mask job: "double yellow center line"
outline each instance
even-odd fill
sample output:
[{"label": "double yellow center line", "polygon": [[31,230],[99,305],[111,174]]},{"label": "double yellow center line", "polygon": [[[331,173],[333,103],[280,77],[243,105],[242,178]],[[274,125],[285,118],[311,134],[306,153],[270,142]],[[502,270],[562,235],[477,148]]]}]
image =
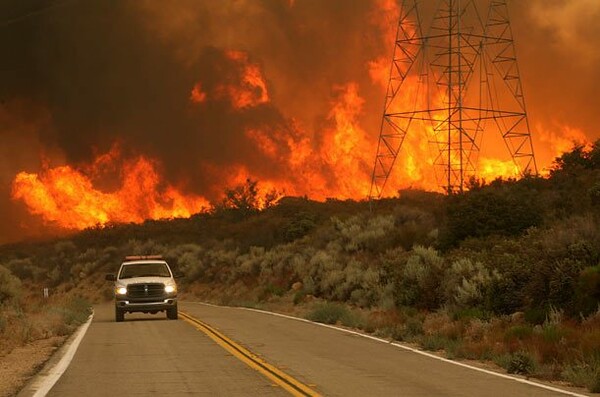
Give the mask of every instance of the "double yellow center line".
[{"label": "double yellow center line", "polygon": [[227,337],[209,325],[193,317],[186,313],[180,311],[179,316],[212,339],[218,344],[237,358],[269,379],[287,391],[294,396],[303,396],[320,397],[320,394],[301,382],[265,361],[253,353]]}]

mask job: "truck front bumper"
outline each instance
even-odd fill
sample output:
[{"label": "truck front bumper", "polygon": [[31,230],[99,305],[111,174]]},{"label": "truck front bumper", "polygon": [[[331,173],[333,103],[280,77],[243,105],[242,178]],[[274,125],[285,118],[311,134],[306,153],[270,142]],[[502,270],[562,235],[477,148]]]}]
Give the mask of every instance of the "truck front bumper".
[{"label": "truck front bumper", "polygon": [[171,297],[160,301],[146,302],[137,302],[126,300],[127,299],[116,300],[115,304],[117,308],[125,312],[151,312],[164,311],[168,309],[171,309],[177,306],[177,297]]}]

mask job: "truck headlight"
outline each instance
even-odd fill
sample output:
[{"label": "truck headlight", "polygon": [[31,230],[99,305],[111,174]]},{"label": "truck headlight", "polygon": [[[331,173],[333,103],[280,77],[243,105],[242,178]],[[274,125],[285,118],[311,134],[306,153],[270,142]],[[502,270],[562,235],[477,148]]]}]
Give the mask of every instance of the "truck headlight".
[{"label": "truck headlight", "polygon": [[118,295],[125,295],[127,292],[127,288],[125,287],[119,287],[115,289],[115,293]]},{"label": "truck headlight", "polygon": [[176,287],[172,285],[169,285],[165,286],[165,292],[168,293],[172,293],[176,292]]}]

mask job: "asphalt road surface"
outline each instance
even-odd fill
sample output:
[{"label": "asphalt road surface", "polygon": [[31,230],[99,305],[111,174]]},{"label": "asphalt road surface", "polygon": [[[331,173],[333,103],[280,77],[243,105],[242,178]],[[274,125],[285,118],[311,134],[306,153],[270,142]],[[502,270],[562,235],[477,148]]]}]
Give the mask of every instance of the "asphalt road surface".
[{"label": "asphalt road surface", "polygon": [[[330,396],[565,396],[563,394],[451,364],[387,344],[313,324],[242,309],[217,307],[180,302],[180,310],[202,321],[321,395]],[[94,319],[69,367],[50,391],[49,396],[93,396],[148,395],[171,396],[206,395],[217,396],[290,396],[286,390],[245,363],[188,322],[182,320],[168,321],[162,313],[155,315],[127,314],[125,323],[115,323],[112,305],[95,306]]]}]

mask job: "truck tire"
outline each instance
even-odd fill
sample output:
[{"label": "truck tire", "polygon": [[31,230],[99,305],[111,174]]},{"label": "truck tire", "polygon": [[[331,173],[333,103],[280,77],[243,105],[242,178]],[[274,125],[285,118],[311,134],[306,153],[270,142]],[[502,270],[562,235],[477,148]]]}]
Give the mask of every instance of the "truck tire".
[{"label": "truck tire", "polygon": [[172,308],[167,309],[167,318],[171,320],[177,320],[178,318],[178,312],[177,305],[176,305]]},{"label": "truck tire", "polygon": [[115,308],[115,320],[116,322],[120,322],[124,321],[124,311],[120,310],[119,308]]}]

